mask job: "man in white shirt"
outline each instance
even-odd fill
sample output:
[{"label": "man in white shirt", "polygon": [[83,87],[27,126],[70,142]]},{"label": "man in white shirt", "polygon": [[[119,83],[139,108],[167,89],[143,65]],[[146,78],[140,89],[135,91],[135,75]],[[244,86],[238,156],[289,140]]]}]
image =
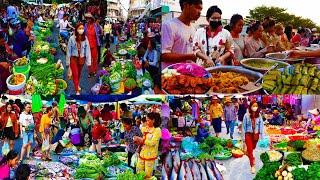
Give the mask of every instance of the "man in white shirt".
[{"label": "man in white shirt", "polygon": [[33,116],[31,112],[31,104],[26,102],[24,111],[21,114],[19,119],[21,136],[22,136],[23,140],[23,145],[21,151],[20,161],[22,161],[24,157],[25,152],[27,152],[26,156],[28,160],[30,158],[30,154],[31,146],[33,142],[34,134],[34,130],[35,126]]},{"label": "man in white shirt", "polygon": [[198,20],[200,17],[202,9],[202,0],[180,0],[180,6],[182,10],[181,15],[177,18],[172,19],[163,23],[161,29],[162,33],[161,42],[162,48],[162,53],[161,57],[162,61],[162,70],[166,66],[178,62],[182,62],[188,60],[195,61],[198,57],[205,60],[209,63],[210,59],[207,57],[199,56],[197,51],[193,51],[193,37],[196,31],[195,27],[192,27],[191,22]]},{"label": "man in white shirt", "polygon": [[65,39],[67,40],[69,37],[69,33],[67,29],[69,27],[73,29],[74,29],[72,25],[68,22],[69,15],[68,14],[64,14],[63,17],[64,18],[59,21],[60,32],[59,30],[61,36]]}]

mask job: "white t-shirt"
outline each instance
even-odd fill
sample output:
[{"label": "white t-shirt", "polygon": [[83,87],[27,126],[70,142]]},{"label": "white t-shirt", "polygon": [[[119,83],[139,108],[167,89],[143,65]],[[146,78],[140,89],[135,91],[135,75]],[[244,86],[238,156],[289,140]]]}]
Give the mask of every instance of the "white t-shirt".
[{"label": "white t-shirt", "polygon": [[64,32],[67,31],[68,24],[69,24],[68,20],[64,21],[62,18],[59,22],[60,32]]},{"label": "white t-shirt", "polygon": [[34,120],[32,114],[27,114],[24,112],[22,112],[19,119],[19,123],[23,126],[23,131],[25,131],[25,127],[28,127],[30,125],[34,125]]},{"label": "white t-shirt", "polygon": [[38,22],[45,22],[42,17],[43,16],[39,16],[38,20],[37,18]]}]

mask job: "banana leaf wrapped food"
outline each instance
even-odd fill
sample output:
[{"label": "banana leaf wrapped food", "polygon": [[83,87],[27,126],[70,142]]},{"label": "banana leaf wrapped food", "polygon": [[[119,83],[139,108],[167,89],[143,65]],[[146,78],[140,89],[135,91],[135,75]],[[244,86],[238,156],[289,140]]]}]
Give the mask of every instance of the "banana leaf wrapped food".
[{"label": "banana leaf wrapped food", "polygon": [[280,94],[287,94],[287,91],[288,93],[291,87],[287,85],[284,85],[284,86],[281,90]]},{"label": "banana leaf wrapped food", "polygon": [[308,91],[308,95],[317,94],[317,92],[313,90],[309,89]]},{"label": "banana leaf wrapped food", "polygon": [[315,71],[316,73],[317,67],[315,66],[311,66],[313,67],[309,67],[308,71],[308,75],[312,77],[316,76],[315,75]]},{"label": "banana leaf wrapped food", "polygon": [[301,94],[304,87],[302,86],[297,86],[293,94]]},{"label": "banana leaf wrapped food", "polygon": [[302,73],[303,75],[307,75],[308,73],[308,69],[310,69],[306,66],[305,65],[302,69]]},{"label": "banana leaf wrapped food", "polygon": [[310,79],[310,76],[306,75],[303,75],[300,81],[300,85],[305,86],[303,87],[307,87]]},{"label": "banana leaf wrapped food", "polygon": [[277,85],[279,86],[275,86],[277,87],[273,90],[272,94],[280,94],[281,90],[283,87],[282,85]]},{"label": "banana leaf wrapped food", "polygon": [[302,69],[302,65],[301,64],[298,64],[294,65],[295,70],[294,68],[295,75],[296,74],[297,74],[301,73]]},{"label": "banana leaf wrapped food", "polygon": [[290,67],[288,67],[284,69],[284,73],[286,76],[290,76],[291,74]]},{"label": "banana leaf wrapped food", "polygon": [[282,78],[285,78],[283,80],[283,84],[288,85],[290,85],[292,80],[292,76],[288,75],[290,76],[284,76],[283,74]]},{"label": "banana leaf wrapped food", "polygon": [[302,90],[301,94],[306,95],[308,94],[308,88],[304,87]]},{"label": "banana leaf wrapped food", "polygon": [[276,83],[277,81],[277,86],[282,86],[283,85],[282,80],[281,78],[277,78]]},{"label": "banana leaf wrapped food", "polygon": [[317,88],[319,83],[319,79],[318,78],[314,78],[311,83],[310,89],[316,91]]},{"label": "banana leaf wrapped food", "polygon": [[290,90],[289,90],[288,94],[294,94],[295,90],[296,90],[297,86],[291,86]]},{"label": "banana leaf wrapped food", "polygon": [[272,91],[276,86],[276,81],[266,80],[268,81],[264,81],[262,85],[264,89],[268,91]]},{"label": "banana leaf wrapped food", "polygon": [[316,76],[319,80],[320,78],[320,71],[319,69],[316,73]]},{"label": "banana leaf wrapped food", "polygon": [[299,74],[295,74],[292,79],[291,84],[295,86],[299,85],[299,83],[302,77],[302,75],[300,72]]},{"label": "banana leaf wrapped food", "polygon": [[281,76],[281,72],[276,70],[274,70],[270,71],[267,75],[264,76],[264,80],[277,80],[277,78]]}]

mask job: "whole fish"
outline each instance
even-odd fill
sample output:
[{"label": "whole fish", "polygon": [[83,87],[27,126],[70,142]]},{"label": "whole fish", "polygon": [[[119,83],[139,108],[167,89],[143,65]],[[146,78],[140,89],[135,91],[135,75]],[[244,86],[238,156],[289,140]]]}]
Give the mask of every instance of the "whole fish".
[{"label": "whole fish", "polygon": [[192,168],[191,169],[193,176],[194,179],[196,180],[201,179],[201,176],[198,164],[193,160],[192,159],[193,164],[192,162]]},{"label": "whole fish", "polygon": [[173,168],[171,173],[170,180],[177,180],[178,175],[175,169]]},{"label": "whole fish", "polygon": [[180,155],[179,151],[175,151],[173,155],[173,166],[176,170],[177,172],[179,169],[181,164]]},{"label": "whole fish", "polygon": [[185,165],[185,161],[182,161],[180,169],[179,174],[178,180],[185,180],[186,178],[186,172]]},{"label": "whole fish", "polygon": [[217,180],[223,180],[224,179],[221,173],[218,169],[216,165],[215,161],[210,162],[212,163],[212,168],[214,173]]},{"label": "whole fish", "polygon": [[186,163],[185,164],[186,169],[185,167],[186,170],[186,180],[193,180],[193,176],[188,162]]},{"label": "whole fish", "polygon": [[208,179],[211,180],[215,180],[216,179],[214,173],[211,168],[211,163],[208,161],[206,161],[206,170],[208,175]]},{"label": "whole fish", "polygon": [[169,152],[166,157],[165,160],[164,166],[165,170],[168,175],[169,176],[173,166],[172,157],[172,156],[171,152]]},{"label": "whole fish", "polygon": [[206,171],[205,170],[204,166],[200,163],[197,164],[200,166],[201,180],[208,180]]},{"label": "whole fish", "polygon": [[164,180],[168,180],[168,175],[165,169],[164,164],[162,167],[162,178],[160,179]]}]

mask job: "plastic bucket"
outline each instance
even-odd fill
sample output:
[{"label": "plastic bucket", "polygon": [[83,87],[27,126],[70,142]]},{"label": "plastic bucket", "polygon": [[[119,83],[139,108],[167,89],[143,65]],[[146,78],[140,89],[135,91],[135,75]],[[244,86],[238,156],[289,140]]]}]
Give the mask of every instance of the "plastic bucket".
[{"label": "plastic bucket", "polygon": [[81,140],[81,134],[79,133],[80,134],[75,134],[71,135],[70,139],[72,144],[75,145],[76,145],[80,144]]},{"label": "plastic bucket", "polygon": [[71,130],[70,133],[72,135],[80,134],[80,128],[75,128]]},{"label": "plastic bucket", "polygon": [[25,75],[27,80],[29,78],[29,74],[31,67],[32,66],[28,65],[26,70],[24,72],[23,70],[25,69],[16,68],[20,66],[14,66],[13,68],[13,72],[14,74],[19,73],[21,73]]},{"label": "plastic bucket", "polygon": [[14,68],[16,69],[17,73],[21,73],[27,71],[28,69],[29,68],[30,68],[29,60],[28,59],[28,64],[22,66],[18,66],[17,67],[16,62],[20,60],[21,58],[17,59],[16,59],[14,63]]},{"label": "plastic bucket", "polygon": [[15,85],[11,85],[9,82],[13,75],[11,75],[7,78],[6,82],[7,86],[10,91],[21,91],[19,90],[24,89],[26,83],[26,79],[25,75],[21,73],[16,73],[18,74],[22,74],[24,76],[24,80],[21,84]]}]

